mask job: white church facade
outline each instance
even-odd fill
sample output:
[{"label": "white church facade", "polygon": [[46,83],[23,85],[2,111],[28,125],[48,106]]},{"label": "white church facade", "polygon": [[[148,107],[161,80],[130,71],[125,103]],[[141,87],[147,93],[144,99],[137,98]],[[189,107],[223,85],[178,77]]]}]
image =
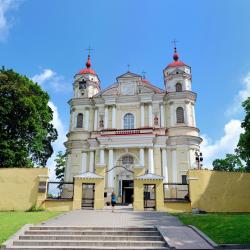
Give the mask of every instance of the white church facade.
[{"label": "white church facade", "polygon": [[180,61],[175,48],[173,60],[163,71],[164,83],[161,88],[154,85],[140,75],[128,71],[124,74],[117,77],[116,82],[105,89],[101,88],[99,77],[91,67],[90,56],[88,58],[85,69],[81,70],[75,77],[73,86],[74,90],[74,97],[69,101],[70,107],[70,126],[65,145],[68,152],[65,173],[65,181],[71,182],[75,176],[82,176],[88,178],[97,178],[96,168],[103,168],[105,173],[104,180],[105,185],[103,192],[108,196],[113,191],[117,194],[119,202],[128,203],[132,202],[134,182],[134,173],[136,169],[143,169],[143,178],[160,178],[166,183],[181,183],[186,182],[186,174],[189,169],[196,168],[195,152],[199,151],[199,146],[202,140],[199,135],[199,130],[196,126],[195,111],[196,94],[192,90],[192,82],[191,67]]}]

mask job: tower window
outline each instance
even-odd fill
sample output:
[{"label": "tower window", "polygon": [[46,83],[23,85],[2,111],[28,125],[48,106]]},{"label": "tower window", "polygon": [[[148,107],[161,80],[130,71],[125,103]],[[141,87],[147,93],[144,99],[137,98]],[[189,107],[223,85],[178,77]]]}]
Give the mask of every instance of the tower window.
[{"label": "tower window", "polygon": [[177,123],[184,123],[184,111],[182,107],[178,107],[176,110],[176,115]]},{"label": "tower window", "polygon": [[177,83],[175,86],[176,88],[176,92],[181,92],[182,90],[182,84],[181,83]]},{"label": "tower window", "polygon": [[78,128],[82,128],[83,126],[83,114],[81,113],[80,112],[77,116],[77,122],[76,127]]},{"label": "tower window", "polygon": [[134,115],[130,113],[127,113],[124,117],[124,129],[134,129]]}]

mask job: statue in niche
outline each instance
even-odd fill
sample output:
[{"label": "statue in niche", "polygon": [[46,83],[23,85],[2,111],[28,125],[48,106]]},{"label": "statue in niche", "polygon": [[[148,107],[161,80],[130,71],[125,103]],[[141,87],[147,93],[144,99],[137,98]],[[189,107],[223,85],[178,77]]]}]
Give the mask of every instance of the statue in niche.
[{"label": "statue in niche", "polygon": [[155,114],[154,121],[154,125],[158,126],[159,124],[159,120],[157,114]]}]

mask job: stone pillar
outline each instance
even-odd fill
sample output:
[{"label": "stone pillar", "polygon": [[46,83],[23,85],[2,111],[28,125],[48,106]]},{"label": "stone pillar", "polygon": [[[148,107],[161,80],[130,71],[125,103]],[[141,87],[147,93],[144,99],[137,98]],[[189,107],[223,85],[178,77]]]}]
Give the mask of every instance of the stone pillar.
[{"label": "stone pillar", "polygon": [[162,154],[162,174],[164,178],[164,182],[166,182],[167,184],[168,180],[168,174],[167,159],[167,153],[165,148],[162,148],[162,152],[161,150]]},{"label": "stone pillar", "polygon": [[87,170],[87,153],[83,151],[82,154],[82,173],[85,173]]},{"label": "stone pillar", "polygon": [[67,162],[65,172],[65,181],[70,182],[71,180],[70,181],[70,176],[71,170],[70,172],[71,168],[71,154],[70,152],[67,156]]},{"label": "stone pillar", "polygon": [[112,171],[111,169],[114,167],[114,162],[112,161],[114,161],[113,157],[114,159],[113,154],[113,149],[109,149],[109,159],[108,170],[111,170],[111,171],[108,172],[108,188],[109,188],[113,189],[114,187],[114,168]]},{"label": "stone pillar", "polygon": [[144,148],[140,148],[140,165],[143,166],[144,166]]},{"label": "stone pillar", "polygon": [[112,128],[114,128],[115,130],[116,126],[116,107],[114,104],[112,107]]},{"label": "stone pillar", "polygon": [[103,148],[101,148],[100,151],[100,165],[104,165],[105,163],[105,152]]},{"label": "stone pillar", "polygon": [[148,173],[153,174],[154,174],[154,159],[153,152],[153,148],[149,148],[148,151]]},{"label": "stone pillar", "polygon": [[105,106],[104,115],[104,129],[107,129],[108,127],[108,106]]},{"label": "stone pillar", "polygon": [[87,109],[89,108],[85,109],[85,130],[89,130],[89,109]]},{"label": "stone pillar", "polygon": [[93,173],[94,171],[94,151],[90,151],[90,157],[89,168],[89,172]]},{"label": "stone pillar", "polygon": [[141,116],[140,120],[141,118],[140,125],[142,127],[146,126],[144,124],[144,116],[145,118],[144,111],[144,103],[141,103],[140,110],[140,118]]},{"label": "stone pillar", "polygon": [[151,128],[153,126],[152,115],[152,104],[150,103],[148,107],[148,123]]},{"label": "stone pillar", "polygon": [[177,165],[176,153],[176,149],[175,149],[173,150],[172,151],[172,171],[173,177],[172,181],[173,183],[177,183],[178,181]]},{"label": "stone pillar", "polygon": [[96,131],[98,127],[98,109],[96,108],[94,112],[94,131]]},{"label": "stone pillar", "polygon": [[164,125],[164,104],[160,104],[160,126],[163,127],[164,127],[165,123]]}]

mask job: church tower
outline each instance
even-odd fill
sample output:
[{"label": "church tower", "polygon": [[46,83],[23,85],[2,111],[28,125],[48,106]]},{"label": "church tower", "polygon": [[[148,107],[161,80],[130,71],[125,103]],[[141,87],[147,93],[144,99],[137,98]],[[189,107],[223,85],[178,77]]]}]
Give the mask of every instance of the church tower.
[{"label": "church tower", "polygon": [[100,91],[100,81],[97,75],[93,69],[91,68],[91,64],[90,55],[88,55],[88,58],[86,64],[86,68],[85,68],[81,70],[75,75],[74,88],[74,98],[91,98]]}]

